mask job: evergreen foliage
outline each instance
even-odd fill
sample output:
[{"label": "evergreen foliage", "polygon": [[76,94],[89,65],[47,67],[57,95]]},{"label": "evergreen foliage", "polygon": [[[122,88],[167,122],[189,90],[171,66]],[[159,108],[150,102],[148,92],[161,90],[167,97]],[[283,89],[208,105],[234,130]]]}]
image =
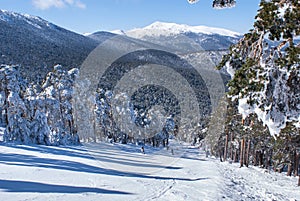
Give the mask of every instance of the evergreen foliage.
[{"label": "evergreen foliage", "polygon": [[[261,121],[268,126],[269,130],[272,135],[278,135],[281,130],[285,128],[289,121],[299,128],[300,98],[300,89],[298,85],[300,79],[299,75],[300,71],[299,65],[300,61],[300,45],[298,40],[300,32],[300,5],[299,1],[285,0],[280,1],[278,0],[267,1],[263,0],[260,5],[254,26],[238,43],[230,48],[230,53],[224,57],[218,68],[220,69],[223,67],[233,69],[235,72],[234,76],[229,83],[229,95],[234,99],[239,99],[239,111],[245,119],[251,113],[257,114]],[[249,111],[244,111],[246,107]]]},{"label": "evergreen foliage", "polygon": [[[223,59],[217,67],[219,69],[223,68],[233,75],[229,83],[228,102],[228,107],[226,111],[226,117],[225,132],[220,134],[219,138],[210,145],[212,151],[215,155],[219,155],[230,158],[234,161],[243,160],[240,165],[247,164],[251,164],[260,166],[266,168],[273,168],[279,171],[288,170],[288,175],[291,175],[291,171],[294,171],[294,175],[298,175],[297,158],[299,154],[300,142],[300,106],[300,89],[299,85],[300,81],[300,45],[299,41],[300,29],[300,2],[296,0],[262,0],[256,18],[253,28],[235,45],[231,46],[229,54],[223,56]],[[225,135],[229,135],[229,153],[221,153],[225,148],[226,140]],[[249,152],[243,153],[241,147],[242,145],[246,147]],[[250,143],[247,146],[243,145],[242,141]],[[245,153],[244,157],[238,156]]]}]

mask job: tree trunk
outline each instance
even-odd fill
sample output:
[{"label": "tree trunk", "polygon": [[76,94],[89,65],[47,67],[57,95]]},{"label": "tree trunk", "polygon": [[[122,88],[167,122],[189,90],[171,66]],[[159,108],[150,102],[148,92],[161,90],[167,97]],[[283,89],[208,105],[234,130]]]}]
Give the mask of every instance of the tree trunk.
[{"label": "tree trunk", "polygon": [[[62,104],[61,96],[61,92],[58,88],[57,86],[57,88],[54,86],[55,89],[58,90],[58,98],[59,104],[60,118],[62,119],[60,119],[63,123],[64,124],[65,124],[63,113]],[[63,125],[64,126],[65,128],[65,125]]]},{"label": "tree trunk", "polygon": [[[5,92],[5,96],[6,96],[4,100],[4,104],[5,110],[4,108],[5,112],[5,122],[6,120],[5,124],[7,129],[8,134],[9,133],[11,132],[11,129],[9,125],[9,113],[8,109],[10,106],[10,104],[8,100],[8,91],[6,87]],[[6,77],[6,79],[6,84],[8,81]]]},{"label": "tree trunk", "polygon": [[226,134],[225,144],[224,153],[224,161],[226,161],[227,157],[228,143],[228,134]]},{"label": "tree trunk", "polygon": [[154,137],[151,138],[152,142],[152,146],[155,147],[155,141]]},{"label": "tree trunk", "polygon": [[234,162],[238,162],[237,151],[237,149],[234,149],[234,155],[233,160]]},{"label": "tree trunk", "polygon": [[292,163],[289,163],[288,167],[287,176],[291,176],[292,174]]},{"label": "tree trunk", "polygon": [[248,140],[246,153],[245,160],[245,164],[247,168],[249,165],[249,156],[250,152],[251,142],[252,141]]},{"label": "tree trunk", "polygon": [[299,165],[300,153],[297,153],[296,155],[294,165],[295,163],[294,174],[295,176],[299,176]]},{"label": "tree trunk", "polygon": [[231,133],[230,147],[230,157],[233,162],[234,158],[232,157],[234,157],[233,152],[233,143],[232,145],[233,139],[233,133]]},{"label": "tree trunk", "polygon": [[262,167],[263,165],[263,151],[259,151],[259,166]]},{"label": "tree trunk", "polygon": [[297,154],[296,150],[294,150],[292,157],[292,163],[293,165],[292,169],[293,169],[292,173],[295,177],[296,175],[296,170],[297,172],[296,164],[297,166],[296,162],[297,158],[296,160]]},{"label": "tree trunk", "polygon": [[222,153],[221,149],[219,147],[219,154],[220,162],[223,162],[222,157],[223,154]]},{"label": "tree trunk", "polygon": [[254,162],[254,166],[258,166],[258,157],[259,159],[258,154],[259,152],[256,150],[255,149]]},{"label": "tree trunk", "polygon": [[244,139],[241,140],[240,153],[240,167],[243,167],[244,161],[244,143],[245,145]]},{"label": "tree trunk", "polygon": [[272,153],[270,150],[266,152],[266,154],[265,159],[266,157],[265,164],[265,169],[269,169],[271,166]]},{"label": "tree trunk", "polygon": [[246,165],[246,142],[244,138],[243,143],[243,164]]},{"label": "tree trunk", "polygon": [[246,165],[246,150],[247,152],[246,147],[246,140],[244,140],[243,149],[243,164]]}]

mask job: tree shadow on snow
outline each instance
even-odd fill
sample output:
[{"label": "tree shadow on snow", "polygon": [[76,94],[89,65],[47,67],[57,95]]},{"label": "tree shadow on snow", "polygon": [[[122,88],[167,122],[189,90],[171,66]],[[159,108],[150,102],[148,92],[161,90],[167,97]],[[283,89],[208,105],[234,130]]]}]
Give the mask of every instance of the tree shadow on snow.
[{"label": "tree shadow on snow", "polygon": [[[63,170],[79,172],[99,174],[114,176],[130,177],[143,178],[151,179],[168,180],[194,181],[206,180],[210,178],[197,178],[193,179],[189,178],[171,177],[155,176],[139,173],[135,173],[129,172],[110,169],[105,168],[98,166],[94,166],[87,164],[79,162],[66,160],[59,160],[51,158],[41,158],[36,156],[19,154],[2,153],[0,156],[0,163],[8,165],[28,167],[36,167]],[[176,167],[170,167],[166,166],[165,168],[171,170],[176,170]]]},{"label": "tree shadow on snow", "polygon": [[110,190],[109,190],[98,188],[83,187],[67,186],[50,184],[46,184],[42,183],[25,181],[7,180],[0,180],[0,189],[2,189],[6,192],[13,192],[22,193],[26,192],[35,193],[67,193],[71,194],[84,193],[89,193],[110,194],[115,194],[128,195],[132,193],[129,193],[120,191]]},{"label": "tree shadow on snow", "polygon": [[[164,165],[155,164],[155,162],[149,162],[145,160],[142,160],[143,156],[138,155],[136,151],[131,153],[126,153],[125,151],[121,152],[118,150],[110,149],[110,144],[105,144],[101,146],[103,146],[104,150],[101,150],[91,146],[89,148],[93,149],[88,149],[88,147],[81,146],[75,147],[62,147],[42,146],[44,145],[38,146],[30,146],[10,145],[11,147],[28,151],[39,152],[45,154],[52,154],[56,156],[59,155],[65,156],[76,157],[87,159],[95,160],[95,159],[101,162],[105,162],[118,164],[137,167],[157,168],[166,169],[171,169],[175,170],[177,169],[181,169],[181,167],[163,166]],[[139,158],[139,160],[136,159]]]},{"label": "tree shadow on snow", "polygon": [[[58,147],[54,146],[38,145],[32,145],[34,146],[26,145],[6,144],[4,146],[8,146],[11,147],[28,151],[38,152],[40,153],[47,154],[60,155],[74,157],[78,157],[88,159],[94,159],[87,151],[84,147],[85,146],[78,146],[78,148],[72,147],[62,147],[64,146]],[[1,146],[3,146],[3,145],[0,145]]]}]

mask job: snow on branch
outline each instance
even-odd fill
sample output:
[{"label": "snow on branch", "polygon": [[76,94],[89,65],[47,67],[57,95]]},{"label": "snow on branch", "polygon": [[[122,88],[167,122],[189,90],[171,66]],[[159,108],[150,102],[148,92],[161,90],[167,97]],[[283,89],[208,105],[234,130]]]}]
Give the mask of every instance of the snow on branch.
[{"label": "snow on branch", "polygon": [[[213,8],[218,9],[230,8],[235,7],[236,1],[234,0],[213,0]],[[187,0],[190,4],[194,4],[198,2],[200,0]]]},{"label": "snow on branch", "polygon": [[213,8],[218,9],[230,8],[235,7],[236,3],[236,1],[234,0],[214,0],[213,3]]}]

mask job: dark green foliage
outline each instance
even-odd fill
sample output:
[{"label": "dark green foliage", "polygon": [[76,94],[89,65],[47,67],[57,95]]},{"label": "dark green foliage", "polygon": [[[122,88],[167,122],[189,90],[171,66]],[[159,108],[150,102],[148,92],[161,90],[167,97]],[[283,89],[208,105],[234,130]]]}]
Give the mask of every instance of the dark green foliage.
[{"label": "dark green foliage", "polygon": [[216,8],[226,8],[235,6],[236,2],[235,0],[214,0],[213,3],[213,7]]},{"label": "dark green foliage", "polygon": [[[269,94],[274,92],[279,93],[288,93],[285,102],[295,104],[299,104],[299,93],[296,81],[299,80],[296,75],[299,75],[300,51],[300,45],[298,39],[300,31],[300,5],[299,1],[289,0],[274,0],[268,1],[262,0],[258,12],[254,26],[238,43],[230,48],[230,53],[224,56],[217,68],[220,69],[225,66],[229,66],[235,70],[235,75],[229,83],[229,95],[233,97],[242,98],[247,98],[250,105],[256,104],[262,108],[272,105],[273,108],[278,108],[283,113],[285,108],[280,106],[279,98],[276,99],[277,94]],[[294,108],[296,111],[300,109]]]},{"label": "dark green foliage", "polygon": [[[299,151],[300,143],[300,131],[295,124],[300,112],[299,108],[300,102],[300,89],[299,85],[300,81],[300,44],[298,39],[300,34],[300,2],[296,0],[262,0],[256,18],[253,28],[235,45],[230,48],[230,53],[224,56],[217,69],[232,67],[236,72],[228,84],[229,88],[228,96],[229,95],[225,129],[229,136],[233,136],[232,141],[228,143],[231,146],[242,139],[251,140],[250,155],[250,163],[261,166],[266,168],[273,167],[281,170],[288,165],[291,167],[295,162],[296,155]],[[251,114],[244,120],[238,111],[239,100],[246,97],[248,105],[263,112],[271,117],[274,122],[278,121],[282,127],[278,136],[271,136],[268,128],[258,117],[256,113]],[[220,137],[218,143],[212,147],[224,148],[225,132]],[[281,124],[280,117],[288,119],[285,124]]]}]

